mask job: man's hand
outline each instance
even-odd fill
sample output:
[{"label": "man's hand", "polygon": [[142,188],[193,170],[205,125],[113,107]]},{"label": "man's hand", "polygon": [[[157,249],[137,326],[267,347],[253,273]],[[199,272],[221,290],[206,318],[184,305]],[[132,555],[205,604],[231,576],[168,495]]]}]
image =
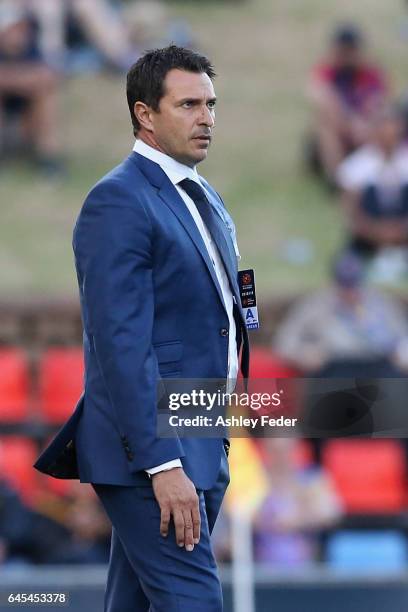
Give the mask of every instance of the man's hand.
[{"label": "man's hand", "polygon": [[182,468],[178,467],[170,470],[157,473],[152,476],[152,483],[155,496],[161,510],[161,516],[160,533],[165,538],[168,534],[169,522],[172,514],[175,527],[177,544],[181,547],[185,546],[186,550],[190,552],[194,549],[194,544],[199,544],[201,521],[199,507],[199,498],[193,484],[184,472]]}]

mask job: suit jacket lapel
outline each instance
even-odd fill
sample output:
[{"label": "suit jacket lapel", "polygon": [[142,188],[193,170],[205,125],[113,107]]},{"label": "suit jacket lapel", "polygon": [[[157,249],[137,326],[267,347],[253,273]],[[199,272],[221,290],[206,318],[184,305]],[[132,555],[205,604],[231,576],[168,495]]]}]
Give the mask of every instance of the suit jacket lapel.
[{"label": "suit jacket lapel", "polygon": [[203,240],[195,222],[188,209],[178,192],[159,165],[136,153],[132,153],[130,158],[137,164],[139,168],[148,179],[151,184],[158,188],[158,194],[163,201],[172,211],[177,217],[189,235],[195,246],[199,252],[205,264],[215,286],[222,305],[226,310],[222,294],[214,268]]}]

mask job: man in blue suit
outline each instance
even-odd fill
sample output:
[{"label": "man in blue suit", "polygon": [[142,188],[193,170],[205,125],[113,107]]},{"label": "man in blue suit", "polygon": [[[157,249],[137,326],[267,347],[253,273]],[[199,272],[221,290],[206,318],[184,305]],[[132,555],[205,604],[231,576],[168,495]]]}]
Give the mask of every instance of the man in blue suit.
[{"label": "man in blue suit", "polygon": [[163,438],[157,431],[158,382],[165,378],[221,379],[231,386],[237,377],[240,351],[242,374],[248,378],[249,347],[237,282],[237,248],[233,223],[216,191],[197,174],[196,165],[206,158],[214,125],[216,99],[213,86],[214,70],[207,58],[175,45],[146,53],[128,72],[127,95],[136,141],[133,153],[91,189],[76,223],[73,240],[84,329],[85,388],[75,412],[34,465],[41,471],[59,478],[78,478],[92,484],[113,524],[112,543],[105,603],[105,612],[217,612],[222,610],[222,594],[209,538],[229,481],[227,437],[180,438],[175,431]]}]

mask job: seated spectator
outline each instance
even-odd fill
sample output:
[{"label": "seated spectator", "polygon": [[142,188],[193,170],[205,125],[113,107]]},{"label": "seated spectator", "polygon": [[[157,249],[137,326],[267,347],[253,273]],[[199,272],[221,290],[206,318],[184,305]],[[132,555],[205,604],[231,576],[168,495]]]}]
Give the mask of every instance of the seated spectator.
[{"label": "seated spectator", "polygon": [[169,44],[174,44],[185,47],[195,49],[197,45],[189,23],[186,20],[172,17],[171,13],[168,9],[168,3],[163,2],[163,0],[137,0],[137,2],[129,2],[125,3],[124,10],[125,17],[130,31],[130,37],[132,42],[135,47],[141,50],[149,48],[157,48],[166,46]]},{"label": "seated spectator", "polygon": [[339,27],[335,30],[327,57],[315,67],[311,76],[308,93],[315,112],[314,132],[311,145],[312,164],[323,173],[329,184],[335,185],[335,176],[338,165],[346,155],[367,141],[369,121],[373,113],[384,100],[386,89],[384,76],[379,68],[368,61],[365,56],[362,33],[353,24]]},{"label": "seated spectator", "polygon": [[48,498],[47,507],[37,508],[27,506],[16,491],[4,480],[0,479],[0,565],[17,566],[32,564],[64,564],[107,563],[109,558],[111,529],[111,525],[98,499],[91,488],[74,482],[68,497],[52,502]]},{"label": "seated spectator", "polygon": [[66,539],[68,532],[55,521],[32,509],[25,504],[14,489],[4,480],[0,479],[0,565],[21,565],[45,563],[49,563],[55,550],[59,548]]},{"label": "seated spectator", "polygon": [[190,29],[187,23],[173,20],[168,16],[166,4],[159,0],[141,0],[125,3],[109,0],[15,0],[30,11],[38,26],[40,48],[48,63],[68,74],[96,71],[106,67],[118,71],[126,71],[144,49],[165,46],[171,42],[183,46],[188,46],[192,43]]},{"label": "seated spectator", "polygon": [[377,113],[373,120],[371,142],[363,146],[343,161],[336,174],[338,184],[342,191],[342,200],[351,236],[351,249],[364,256],[371,256],[383,247],[392,246],[406,247],[408,240],[408,145],[403,141],[404,131],[404,121],[399,109],[387,108]]},{"label": "seated spectator", "polygon": [[30,12],[38,27],[40,49],[47,62],[57,68],[69,73],[75,73],[87,71],[98,70],[106,66],[121,71],[126,71],[137,58],[130,44],[130,32],[119,8],[107,0],[16,0]]},{"label": "seated spectator", "polygon": [[114,71],[126,72],[144,49],[164,46],[171,43],[175,43],[181,46],[191,46],[192,38],[189,25],[184,21],[171,19],[162,0],[141,0],[125,3],[118,0],[13,0],[15,6],[28,11],[38,31],[38,45],[47,64],[68,75],[95,72],[107,68]]},{"label": "seated spectator", "polygon": [[111,524],[92,488],[77,482],[72,484],[69,496],[64,501],[65,510],[61,522],[68,532],[68,536],[49,559],[50,563],[69,564],[87,564],[108,563],[109,559],[111,532]]},{"label": "seated spectator", "polygon": [[361,261],[354,255],[345,252],[337,261],[333,269],[333,280],[330,286],[301,299],[296,303],[278,329],[274,342],[274,349],[283,357],[310,376],[349,376],[396,377],[408,371],[408,322],[406,313],[396,299],[378,290],[365,286]]},{"label": "seated spectator", "polygon": [[58,82],[54,73],[44,62],[37,44],[35,31],[27,13],[15,6],[10,2],[1,2],[0,7],[0,128],[2,153],[7,146],[6,129],[11,118],[18,118],[24,141],[38,167],[49,175],[60,173],[62,169],[61,161],[58,157],[59,151],[57,133],[57,94]]},{"label": "seated spectator", "polygon": [[270,564],[276,567],[298,567],[319,560],[319,536],[326,529],[334,525],[341,517],[341,505],[329,478],[322,469],[315,466],[304,468],[296,467],[294,452],[297,440],[290,438],[265,438],[262,442],[265,448],[266,470],[269,480],[270,490],[254,518],[254,544],[256,561]]}]

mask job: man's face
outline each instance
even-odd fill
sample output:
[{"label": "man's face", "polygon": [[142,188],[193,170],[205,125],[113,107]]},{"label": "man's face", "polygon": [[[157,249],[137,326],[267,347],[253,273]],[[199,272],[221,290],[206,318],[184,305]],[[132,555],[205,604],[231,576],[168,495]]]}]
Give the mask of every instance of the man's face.
[{"label": "man's face", "polygon": [[160,101],[158,112],[150,110],[151,128],[151,134],[158,149],[182,163],[192,167],[206,158],[210,144],[215,120],[215,105],[216,99],[212,82],[206,73],[198,74],[177,69],[173,69],[167,74],[164,84],[164,95]]}]

